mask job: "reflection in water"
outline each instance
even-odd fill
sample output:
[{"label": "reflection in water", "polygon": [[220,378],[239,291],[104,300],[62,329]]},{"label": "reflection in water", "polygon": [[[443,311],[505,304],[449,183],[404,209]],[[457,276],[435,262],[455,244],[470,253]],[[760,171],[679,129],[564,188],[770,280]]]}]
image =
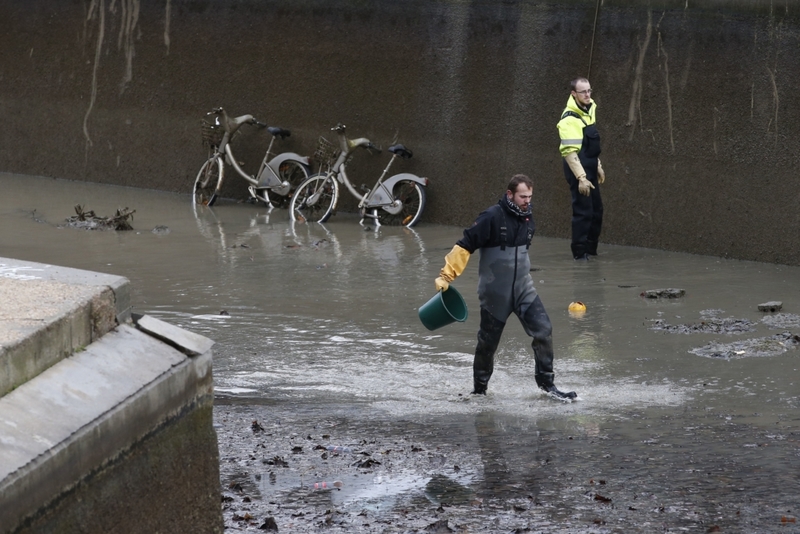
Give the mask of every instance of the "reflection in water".
[{"label": "reflection in water", "polygon": [[[673,325],[696,321],[704,310],[719,310],[719,316],[751,321],[755,331],[737,335],[736,340],[761,339],[786,331],[798,335],[797,321],[766,321],[757,304],[781,299],[786,315],[800,311],[800,268],[605,245],[601,256],[585,265],[572,262],[567,241],[535,237],[531,251],[535,284],[553,323],[558,384],[579,391],[582,401],[563,405],[542,396],[533,383],[533,363],[523,328],[509,324],[498,351],[492,389],[486,398],[470,398],[477,312],[466,321],[430,333],[419,322],[416,309],[432,296],[441,259],[461,230],[444,226],[366,229],[344,213],[330,224],[291,224],[285,211],[221,201],[217,207],[193,210],[189,196],[1,174],[4,194],[0,199],[0,255],[116,274],[131,279],[133,308],[215,339],[215,387],[219,396],[246,405],[263,404],[314,420],[325,416],[333,406],[346,406],[346,417],[364,422],[364,433],[373,421],[391,421],[388,432],[409,433],[409,421],[427,429],[427,440],[451,443],[475,454],[477,467],[462,464],[460,473],[432,469],[429,475],[406,481],[402,472],[395,475],[396,503],[412,494],[431,503],[487,501],[510,499],[525,513],[609,521],[609,531],[634,532],[677,526],[697,531],[700,519],[737,531],[775,532],[782,515],[796,515],[800,389],[798,349],[759,358],[705,358],[690,351],[713,343],[731,343],[729,334],[708,332],[678,335],[650,328],[657,319]],[[77,203],[105,215],[124,205],[136,210],[133,232],[89,232],[58,227]],[[456,283],[471,309],[477,311],[477,269],[469,267]],[[640,298],[642,291],[667,287],[686,289],[684,298],[667,301]],[[583,317],[571,317],[566,307],[576,299],[588,305]],[[377,485],[349,482],[353,498]],[[261,494],[288,489],[262,478]],[[348,499],[344,489],[325,498]],[[160,225],[169,226],[170,233],[152,233]],[[594,497],[612,498],[613,508]]]}]

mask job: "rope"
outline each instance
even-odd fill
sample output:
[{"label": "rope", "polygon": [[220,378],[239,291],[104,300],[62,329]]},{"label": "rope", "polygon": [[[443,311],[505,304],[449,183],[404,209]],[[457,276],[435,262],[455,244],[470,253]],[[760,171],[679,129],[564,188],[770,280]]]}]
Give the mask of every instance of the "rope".
[{"label": "rope", "polygon": [[591,70],[593,55],[593,51],[595,40],[597,21],[601,4],[601,0],[597,0],[596,5],[596,10],[593,25],[592,40],[591,42],[588,71],[587,74],[587,78],[591,78]]}]

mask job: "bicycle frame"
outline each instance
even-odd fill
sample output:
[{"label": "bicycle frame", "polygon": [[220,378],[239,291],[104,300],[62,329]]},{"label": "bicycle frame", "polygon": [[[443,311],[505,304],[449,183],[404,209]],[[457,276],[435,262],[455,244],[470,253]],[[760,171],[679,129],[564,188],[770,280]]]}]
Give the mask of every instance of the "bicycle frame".
[{"label": "bicycle frame", "polygon": [[401,144],[389,146],[392,157],[371,189],[362,186],[363,193],[356,190],[347,173],[347,164],[352,153],[358,147],[380,151],[368,138],[347,139],[345,125],[339,124],[333,129],[338,135],[338,147],[322,138],[315,154],[320,164],[320,171],[306,179],[296,190],[290,203],[290,215],[293,221],[311,221],[324,223],[336,212],[341,184],[357,199],[361,226],[369,219],[377,227],[386,224],[410,227],[418,222],[425,205],[425,187],[429,184],[427,179],[408,173],[389,176],[389,172],[397,156],[406,159],[413,157],[411,151]]},{"label": "bicycle frame", "polygon": [[392,194],[394,184],[402,180],[409,180],[424,186],[428,186],[428,180],[409,173],[405,173],[393,176],[389,179],[384,181],[391,167],[397,158],[398,154],[393,154],[390,160],[375,184],[362,195],[355,188],[347,175],[346,168],[346,163],[349,156],[356,147],[362,147],[368,149],[376,149],[375,145],[365,138],[359,138],[351,140],[347,138],[345,127],[340,125],[334,128],[338,135],[341,152],[331,171],[339,182],[345,185],[352,195],[359,200],[358,208],[362,216],[361,225],[366,217],[377,223],[377,215],[366,211],[381,208],[394,215],[401,211],[402,205]]},{"label": "bicycle frame", "polygon": [[[223,128],[224,133],[219,145],[214,148],[214,152],[211,157],[215,160],[222,157],[224,162],[231,166],[249,185],[248,189],[252,197],[263,201],[269,206],[270,210],[275,206],[270,202],[268,190],[282,197],[289,195],[294,185],[281,178],[280,171],[281,165],[285,162],[290,161],[300,164],[304,169],[306,178],[309,174],[310,164],[309,158],[292,152],[286,152],[274,156],[272,150],[276,137],[284,138],[291,135],[289,131],[281,128],[269,127],[268,129],[272,137],[256,174],[252,176],[242,168],[233,152],[232,140],[233,136],[243,124],[253,124],[263,128],[268,126],[256,120],[252,115],[248,114],[231,119],[222,108],[217,108],[209,114],[217,115],[216,126]],[[224,179],[224,172],[217,184],[216,195],[220,193]]]}]

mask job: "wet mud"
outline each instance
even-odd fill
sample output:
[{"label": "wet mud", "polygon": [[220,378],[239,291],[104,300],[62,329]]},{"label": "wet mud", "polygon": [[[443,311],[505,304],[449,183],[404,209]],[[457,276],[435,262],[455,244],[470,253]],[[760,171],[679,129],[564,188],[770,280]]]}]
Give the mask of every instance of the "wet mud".
[{"label": "wet mud", "polygon": [[[779,334],[724,343],[713,341],[703,346],[690,349],[690,353],[700,356],[725,360],[753,357],[763,357],[776,356],[797,348],[800,343],[800,336],[789,331],[785,331]],[[752,332],[757,329],[757,324],[747,319],[727,318],[717,317],[724,311],[715,309],[700,311],[702,319],[697,323],[669,324],[663,319],[653,319],[650,329],[673,334],[719,334],[734,335]],[[760,321],[774,329],[788,329],[800,327],[800,316],[793,314],[779,314],[764,316]]]},{"label": "wet mud", "polygon": [[746,319],[726,318],[714,318],[708,320],[692,323],[673,325],[667,323],[661,319],[656,319],[651,329],[671,333],[685,334],[702,333],[712,333],[739,334],[754,331],[753,323]]},{"label": "wet mud", "polygon": [[751,357],[764,357],[777,356],[797,347],[800,343],[800,336],[787,332],[773,335],[773,336],[757,338],[725,343],[712,342],[702,347],[692,349],[688,352],[696,355],[727,360]]},{"label": "wet mud", "polygon": [[665,319],[654,319],[650,328],[656,331],[661,331],[674,334],[690,334],[703,333],[726,334],[739,334],[755,331],[755,324],[748,319],[739,319],[730,317],[726,318],[721,318],[716,316],[720,310],[706,310],[705,314],[701,311],[702,319],[695,323],[672,324],[667,323]]},{"label": "wet mud", "polygon": [[777,329],[800,329],[800,315],[789,313],[777,313],[777,314],[764,316],[761,321],[770,328]]},{"label": "wet mud", "polygon": [[[253,406],[220,398],[215,411],[221,461],[222,501],[226,532],[340,532],[475,533],[480,532],[639,533],[662,532],[798,532],[796,501],[783,491],[769,492],[754,491],[756,487],[788,488],[796,484],[796,474],[792,467],[800,452],[800,436],[790,421],[778,420],[768,429],[753,427],[747,417],[730,417],[711,409],[689,424],[678,417],[658,410],[627,414],[633,424],[623,426],[587,423],[566,428],[545,421],[536,425],[491,412],[445,420],[392,420],[343,406],[333,407],[324,415],[276,406]],[[708,449],[704,444],[726,442],[724,451]],[[764,471],[764,465],[782,464],[783,469]]]},{"label": "wet mud", "polygon": [[[418,308],[434,294],[433,281],[462,228],[424,224],[412,230],[396,228],[365,229],[341,212],[330,225],[292,225],[285,211],[223,199],[212,209],[192,209],[190,197],[135,189],[4,175],[5,196],[0,197],[0,239],[4,256],[128,276],[133,310],[214,339],[215,424],[220,454],[220,487],[226,532],[469,532],[603,533],[730,532],[798,534],[800,435],[800,354],[794,346],[800,333],[800,268],[609,245],[588,265],[572,262],[568,241],[535,237],[529,253],[535,262],[534,282],[553,323],[556,382],[561,389],[578,391],[578,402],[553,402],[535,387],[530,338],[513,318],[504,330],[487,396],[472,399],[472,360],[479,320],[476,265],[470,265],[455,283],[472,311],[467,321],[430,332],[419,321]],[[118,206],[136,206],[136,230],[131,232],[67,231],[57,226],[76,203],[107,215]],[[640,298],[643,288],[686,288],[683,298]],[[783,313],[760,313],[755,304],[781,300]],[[568,310],[573,301],[586,305],[581,315]],[[690,351],[707,346],[708,358]]]}]

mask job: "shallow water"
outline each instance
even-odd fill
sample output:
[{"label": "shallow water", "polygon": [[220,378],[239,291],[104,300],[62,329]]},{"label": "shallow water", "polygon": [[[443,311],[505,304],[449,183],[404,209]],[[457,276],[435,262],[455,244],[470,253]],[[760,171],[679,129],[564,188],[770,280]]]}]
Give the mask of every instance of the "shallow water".
[{"label": "shallow water", "polygon": [[[534,281],[554,325],[556,384],[579,393],[579,401],[565,405],[547,398],[535,389],[529,340],[513,316],[505,329],[487,398],[470,398],[472,356],[478,324],[476,260],[454,284],[468,301],[469,319],[430,333],[420,323],[416,310],[434,294],[433,282],[461,228],[421,224],[417,229],[361,227],[352,215],[338,214],[326,225],[291,224],[286,211],[231,201],[194,211],[186,195],[0,173],[0,255],[121,275],[131,279],[133,308],[216,340],[214,368],[217,403],[230,420],[273,417],[314,428],[318,421],[336,419],[344,437],[372,434],[419,441],[450,451],[449,461],[407,474],[399,467],[381,478],[344,478],[342,491],[326,492],[326,506],[386,515],[418,501],[473,508],[474,499],[507,504],[481,507],[480,523],[502,531],[524,528],[614,532],[699,531],[718,526],[725,532],[796,532],[800,505],[800,354],[793,340],[800,330],[800,268],[602,244],[600,257],[586,264],[571,261],[568,241],[535,237],[531,251]],[[78,204],[106,216],[123,206],[135,209],[131,232],[86,231],[60,227]],[[291,477],[264,482],[254,467],[250,483],[262,499],[287,498],[301,485]],[[686,296],[676,299],[645,299],[640,293],[659,288],[684,288]],[[709,328],[711,317],[737,326],[749,321],[751,330]],[[782,300],[782,314],[758,312],[759,303]],[[566,307],[577,299],[588,306],[584,316],[571,316]],[[458,473],[452,470],[452,457],[464,464]]]}]

